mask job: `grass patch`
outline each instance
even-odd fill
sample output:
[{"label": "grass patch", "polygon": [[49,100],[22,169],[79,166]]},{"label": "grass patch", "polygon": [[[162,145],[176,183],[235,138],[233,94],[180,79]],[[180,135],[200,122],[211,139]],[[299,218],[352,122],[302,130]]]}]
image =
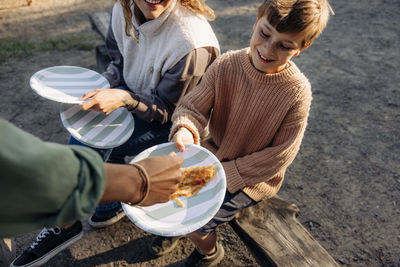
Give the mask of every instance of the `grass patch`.
[{"label": "grass patch", "polygon": [[61,37],[44,39],[40,40],[18,39],[0,39],[0,63],[12,58],[21,58],[33,55],[38,52],[49,51],[53,50],[62,51],[70,50],[74,49],[88,51],[94,49],[96,45],[96,40],[93,36],[83,35],[71,35],[69,36]]}]

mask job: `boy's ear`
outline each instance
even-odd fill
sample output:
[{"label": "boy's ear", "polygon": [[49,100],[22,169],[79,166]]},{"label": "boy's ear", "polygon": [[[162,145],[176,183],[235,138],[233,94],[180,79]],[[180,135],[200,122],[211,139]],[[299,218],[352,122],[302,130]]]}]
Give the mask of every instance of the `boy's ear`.
[{"label": "boy's ear", "polygon": [[253,25],[253,31],[255,31],[257,23],[258,23],[259,20],[258,17]]},{"label": "boy's ear", "polygon": [[304,46],[304,47],[297,51],[295,55],[293,56],[296,57],[301,53],[301,52],[305,50],[310,46],[311,46],[312,42],[308,43],[306,43],[308,44]]},{"label": "boy's ear", "polygon": [[303,48],[300,50],[302,51],[306,49],[312,45],[312,42],[307,42]]}]

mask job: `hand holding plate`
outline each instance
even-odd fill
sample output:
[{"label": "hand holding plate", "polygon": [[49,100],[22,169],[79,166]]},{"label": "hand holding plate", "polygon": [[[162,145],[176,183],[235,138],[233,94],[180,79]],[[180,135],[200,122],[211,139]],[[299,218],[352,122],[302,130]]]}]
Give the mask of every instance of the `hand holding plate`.
[{"label": "hand holding plate", "polygon": [[194,139],[192,134],[187,128],[183,127],[181,127],[174,135],[172,140],[175,144],[175,145],[180,152],[184,152],[185,150],[185,143],[188,144],[194,144]]},{"label": "hand holding plate", "polygon": [[82,110],[92,110],[102,112],[107,115],[113,111],[121,107],[126,106],[123,100],[127,97],[131,97],[127,91],[119,89],[97,89],[87,93],[79,99],[85,101],[81,106]]}]

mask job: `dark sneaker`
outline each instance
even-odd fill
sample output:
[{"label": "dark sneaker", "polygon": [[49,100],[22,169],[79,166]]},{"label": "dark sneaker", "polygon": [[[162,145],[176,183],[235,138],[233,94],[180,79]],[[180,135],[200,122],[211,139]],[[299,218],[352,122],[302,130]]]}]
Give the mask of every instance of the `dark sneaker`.
[{"label": "dark sneaker", "polygon": [[28,249],[24,251],[22,255],[17,258],[11,263],[10,267],[16,267],[39,266],[45,263],[61,251],[68,247],[78,240],[83,236],[83,231],[81,222],[77,221],[70,227],[66,229],[61,229],[58,227],[46,229],[48,228],[44,228],[39,234],[36,239],[33,243]]},{"label": "dark sneaker", "polygon": [[109,214],[108,216],[100,217],[95,214],[92,215],[88,220],[89,225],[93,227],[94,228],[103,228],[111,225],[117,222],[122,219],[125,215],[124,210],[123,212],[122,208],[119,210]]},{"label": "dark sneaker", "polygon": [[223,259],[224,255],[224,249],[222,245],[218,242],[216,244],[216,250],[214,254],[206,256],[200,253],[197,249],[197,248],[192,252],[190,256],[183,261],[179,266],[182,267],[203,267],[214,266],[216,265]]},{"label": "dark sneaker", "polygon": [[170,237],[156,236],[153,240],[149,247],[150,252],[155,256],[162,256],[171,251],[176,247],[180,239],[184,237],[185,236]]}]

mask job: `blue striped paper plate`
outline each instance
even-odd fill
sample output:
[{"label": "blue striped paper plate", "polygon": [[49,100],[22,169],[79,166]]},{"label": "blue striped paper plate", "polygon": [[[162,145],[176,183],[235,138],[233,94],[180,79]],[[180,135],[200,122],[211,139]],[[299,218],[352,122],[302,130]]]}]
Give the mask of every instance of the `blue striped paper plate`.
[{"label": "blue striped paper plate", "polygon": [[179,207],[176,202],[171,200],[165,203],[157,204],[147,207],[137,207],[122,203],[122,207],[130,220],[141,229],[156,235],[167,236],[178,236],[190,233],[202,227],[212,219],[219,209],[224,199],[226,188],[226,179],[224,170],[218,159],[209,150],[197,145],[186,145],[186,151],[182,153],[178,151],[173,143],[166,143],[154,146],[142,152],[133,159],[133,162],[138,161],[151,156],[158,156],[167,155],[172,151],[184,157],[183,167],[207,165],[217,165],[217,170],[216,177],[207,184],[197,195],[190,197],[180,197],[179,199],[184,203],[184,207]]},{"label": "blue striped paper plate", "polygon": [[96,148],[112,148],[121,145],[129,139],[133,132],[134,128],[134,119],[131,113],[125,108],[120,108],[107,115],[103,113],[95,111],[85,111],[81,109],[80,105],[72,104],[66,104],[62,103],[60,109],[60,114],[61,120],[64,126],[74,138],[87,145]]},{"label": "blue striped paper plate", "polygon": [[72,66],[54,66],[36,72],[30,79],[30,85],[34,92],[45,98],[58,102],[76,104],[84,102],[78,99],[86,93],[96,89],[110,88],[109,82],[100,74],[94,71],[85,68]]}]

